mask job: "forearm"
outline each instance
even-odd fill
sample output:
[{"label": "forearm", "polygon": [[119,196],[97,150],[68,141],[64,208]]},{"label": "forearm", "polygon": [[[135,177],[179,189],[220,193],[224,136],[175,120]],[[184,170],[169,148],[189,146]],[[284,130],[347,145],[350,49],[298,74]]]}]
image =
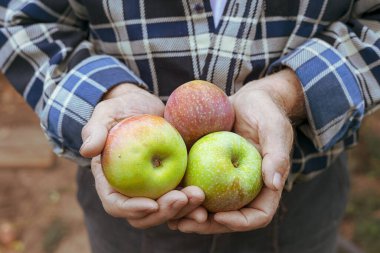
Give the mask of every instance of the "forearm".
[{"label": "forearm", "polygon": [[286,67],[285,69],[261,79],[260,82],[252,82],[247,84],[250,88],[263,90],[269,94],[277,105],[278,105],[293,124],[296,124],[306,119],[306,114],[305,99],[301,83],[299,81],[297,76],[294,71]]},{"label": "forearm", "polygon": [[122,83],[116,86],[115,86],[107,91],[102,98],[102,100],[105,100],[122,96],[123,95],[134,93],[144,94],[148,91],[142,87],[138,87],[136,84],[128,83]]},{"label": "forearm", "polygon": [[[54,146],[54,150],[57,154],[80,159],[78,150],[82,143],[80,134],[82,128],[89,119],[96,104],[100,102],[104,95],[109,90],[121,83],[125,82],[144,85],[143,81],[139,78],[121,62],[114,57],[96,54],[92,44],[87,39],[88,28],[85,21],[76,17],[67,2],[58,5],[46,6],[42,0],[37,6],[35,3],[17,4],[12,1],[8,3],[0,3],[0,30],[0,69],[13,85],[40,117],[42,126],[47,135]],[[54,15],[50,16],[44,12],[48,9]],[[63,20],[60,15],[67,15]],[[31,8],[34,12],[27,12]]]},{"label": "forearm", "polygon": [[268,92],[272,93],[275,100],[277,104],[279,104],[292,123],[296,123],[306,119],[305,99],[301,84],[297,76],[293,70],[287,68],[278,72],[267,77],[267,87],[263,87],[264,89],[268,89]]},{"label": "forearm", "polygon": [[[359,128],[362,119],[365,114],[380,104],[380,71],[379,67],[380,61],[380,34],[379,27],[380,21],[376,12],[380,12],[374,8],[372,14],[362,15],[367,19],[372,18],[371,21],[363,20],[353,16],[348,23],[335,22],[312,38],[272,64],[269,73],[279,69],[288,68],[292,69],[299,79],[304,94],[307,119],[300,127],[301,131],[311,140],[319,151],[326,151],[338,143],[351,138]],[[358,1],[359,4],[367,1]],[[364,25],[370,22],[371,26]]]}]

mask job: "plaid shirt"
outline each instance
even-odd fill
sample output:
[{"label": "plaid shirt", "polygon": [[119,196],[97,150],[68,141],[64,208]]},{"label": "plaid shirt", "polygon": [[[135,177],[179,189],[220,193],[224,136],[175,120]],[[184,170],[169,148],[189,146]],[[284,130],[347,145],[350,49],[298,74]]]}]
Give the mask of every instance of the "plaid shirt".
[{"label": "plaid shirt", "polygon": [[73,158],[83,164],[89,161],[80,157],[78,150],[81,145],[81,130],[90,117],[95,106],[110,88],[124,82],[134,83],[151,91],[165,101],[172,91],[182,83],[195,79],[204,79],[219,85],[228,94],[232,94],[249,81],[257,79],[285,67],[293,68],[303,86],[307,109],[307,120],[297,127],[292,169],[288,181],[311,177],[324,169],[346,148],[355,144],[360,123],[364,115],[380,104],[380,4],[378,0],[305,0],[301,1],[289,0],[232,0],[228,2],[220,23],[215,28],[209,1],[195,0],[60,0],[0,0],[0,69],[40,117],[42,126],[50,140],[54,143],[56,153]]}]

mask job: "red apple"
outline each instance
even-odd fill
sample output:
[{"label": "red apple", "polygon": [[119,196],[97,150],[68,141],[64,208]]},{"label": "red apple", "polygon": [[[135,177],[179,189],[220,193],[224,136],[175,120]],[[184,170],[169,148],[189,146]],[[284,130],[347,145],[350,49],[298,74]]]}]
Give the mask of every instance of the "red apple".
[{"label": "red apple", "polygon": [[188,149],[200,138],[205,135],[213,132],[222,131],[230,131],[233,126],[235,114],[227,95],[218,87],[210,82],[199,80],[195,80],[186,83],[175,89],[168,99],[165,109],[164,115],[165,119],[175,127],[179,131],[185,142]]}]

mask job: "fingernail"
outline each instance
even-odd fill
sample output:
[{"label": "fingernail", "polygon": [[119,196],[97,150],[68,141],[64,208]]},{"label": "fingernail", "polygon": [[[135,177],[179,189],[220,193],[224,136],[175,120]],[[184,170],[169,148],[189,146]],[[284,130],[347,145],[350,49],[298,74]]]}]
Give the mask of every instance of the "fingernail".
[{"label": "fingernail", "polygon": [[282,175],[279,173],[277,171],[274,175],[273,180],[273,184],[276,189],[279,190],[282,188]]},{"label": "fingernail", "polygon": [[154,212],[158,210],[158,206],[156,205],[152,205],[148,206],[148,207],[146,211],[149,212]]}]

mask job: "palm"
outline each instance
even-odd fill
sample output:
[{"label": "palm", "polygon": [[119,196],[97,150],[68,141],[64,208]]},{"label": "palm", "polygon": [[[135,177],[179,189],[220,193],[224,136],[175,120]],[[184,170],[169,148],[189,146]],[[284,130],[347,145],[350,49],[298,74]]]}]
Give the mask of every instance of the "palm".
[{"label": "palm", "polygon": [[[261,151],[260,144],[259,131],[258,133],[259,127],[258,129],[257,119],[255,118],[254,107],[253,109],[251,105],[249,108],[243,109],[237,108],[239,109],[235,109],[235,122],[233,131],[238,134],[244,137],[254,145],[260,151]],[[246,120],[250,118],[252,120]]]},{"label": "palm", "polygon": [[[156,200],[145,198],[128,198],[115,191],[109,184],[104,176],[99,154],[102,152],[109,131],[118,121],[131,116],[143,114],[163,115],[164,105],[160,99],[146,91],[129,84],[125,84],[114,88],[104,96],[103,101],[96,106],[90,120],[84,128],[82,132],[83,139],[86,140],[81,149],[81,154],[86,157],[93,157],[91,168],[95,179],[96,189],[106,212],[113,216],[126,218],[131,225],[138,228],[147,228],[161,224],[172,218],[179,218],[187,214],[199,206],[202,202],[204,198],[204,194],[199,188],[192,186],[183,189],[170,191]],[[195,215],[195,220],[205,220],[201,217]]]},{"label": "palm", "polygon": [[185,219],[175,222],[170,223],[171,228],[186,232],[194,232],[207,234],[233,232],[234,231],[245,231],[260,228],[265,226],[270,222],[276,211],[280,200],[283,187],[283,183],[289,171],[289,154],[292,146],[293,134],[292,128],[287,118],[280,107],[273,100],[270,93],[256,88],[254,85],[248,87],[244,87],[237,93],[230,98],[235,110],[235,120],[234,131],[247,139],[258,148],[263,158],[262,167],[262,171],[264,182],[264,186],[259,194],[251,203],[237,211],[223,212],[217,213],[209,216],[206,222],[200,224],[190,219]]}]

